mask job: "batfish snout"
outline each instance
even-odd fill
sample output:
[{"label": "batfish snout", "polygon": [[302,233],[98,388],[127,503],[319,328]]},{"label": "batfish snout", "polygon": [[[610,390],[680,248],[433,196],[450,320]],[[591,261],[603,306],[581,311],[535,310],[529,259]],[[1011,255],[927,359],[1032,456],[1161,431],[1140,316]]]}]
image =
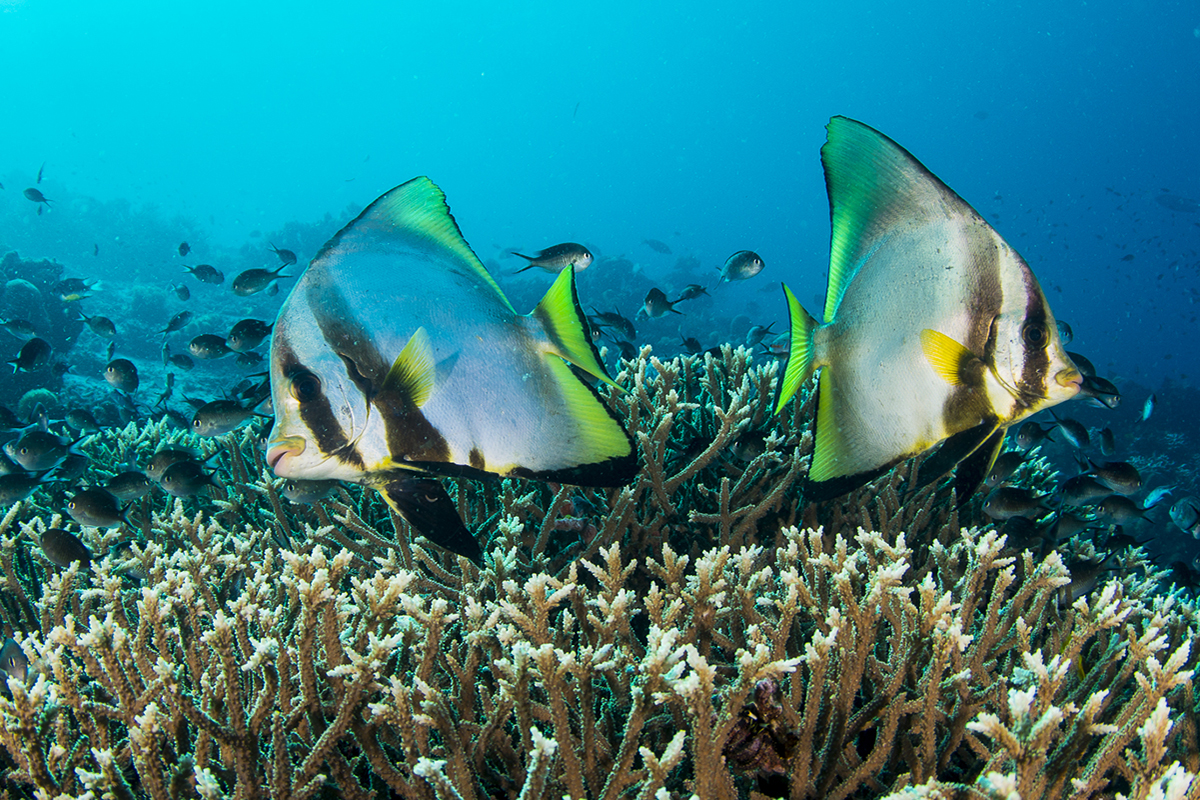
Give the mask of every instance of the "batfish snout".
[{"label": "batfish snout", "polygon": [[280,477],[295,477],[290,474],[288,466],[289,459],[294,458],[302,454],[306,447],[306,440],[298,436],[287,436],[277,439],[271,439],[268,443],[266,458],[268,465]]}]

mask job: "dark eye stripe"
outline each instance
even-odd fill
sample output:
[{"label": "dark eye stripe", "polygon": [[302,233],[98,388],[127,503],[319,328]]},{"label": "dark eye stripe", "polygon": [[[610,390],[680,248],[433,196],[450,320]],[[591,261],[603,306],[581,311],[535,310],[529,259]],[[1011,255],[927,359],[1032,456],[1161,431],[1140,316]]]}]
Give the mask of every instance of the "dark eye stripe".
[{"label": "dark eye stripe", "polygon": [[[299,411],[301,419],[314,438],[318,450],[325,455],[335,457],[344,463],[359,468],[366,468],[361,456],[352,445],[335,416],[328,396],[322,392],[318,397],[308,402],[299,404]],[[297,360],[293,352],[282,339],[278,342],[276,350],[280,359],[280,366],[286,380],[301,371],[312,371]]]}]

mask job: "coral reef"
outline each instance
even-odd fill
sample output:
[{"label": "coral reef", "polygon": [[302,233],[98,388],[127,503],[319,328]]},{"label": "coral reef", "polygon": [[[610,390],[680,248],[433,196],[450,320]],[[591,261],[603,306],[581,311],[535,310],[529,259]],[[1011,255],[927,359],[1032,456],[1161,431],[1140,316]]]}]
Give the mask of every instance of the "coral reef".
[{"label": "coral reef", "polygon": [[[227,478],[211,499],[142,498],[127,527],[80,532],[94,555],[89,566],[54,567],[36,546],[43,532],[63,522],[42,494],[10,509],[0,524],[0,618],[29,660],[28,676],[10,676],[1,702],[0,761],[7,797],[296,798],[597,798],[1110,797],[1200,797],[1191,643],[1198,622],[1193,604],[1157,592],[1157,575],[1133,550],[1108,580],[1079,585],[1070,567],[1090,546],[1080,541],[1040,555],[1011,547],[1001,533],[975,525],[978,502],[957,509],[952,489],[934,484],[910,492],[919,463],[905,465],[846,498],[818,505],[803,503],[803,476],[812,448],[810,395],[779,417],[769,416],[777,365],[753,365],[746,350],[660,362],[646,349],[617,376],[628,392],[605,395],[636,437],[644,469],[632,486],[604,491],[517,481],[447,482],[465,521],[487,541],[482,569],[420,540],[371,492],[348,486],[314,506],[290,505],[263,463],[253,430],[231,433],[218,457]],[[180,441],[214,449],[160,423],[103,432],[87,445],[96,470]]]}]

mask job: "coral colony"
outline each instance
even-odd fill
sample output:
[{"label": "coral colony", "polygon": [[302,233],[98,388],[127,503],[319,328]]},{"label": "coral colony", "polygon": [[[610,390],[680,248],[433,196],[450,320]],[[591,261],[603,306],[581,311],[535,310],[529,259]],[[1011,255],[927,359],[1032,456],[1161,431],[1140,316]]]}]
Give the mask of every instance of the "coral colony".
[{"label": "coral colony", "polygon": [[[979,496],[961,504],[948,482],[919,486],[917,458],[848,496],[818,504],[804,503],[803,486],[813,447],[811,386],[780,416],[770,414],[778,367],[726,346],[720,353],[659,360],[645,347],[616,377],[627,392],[599,391],[636,439],[642,470],[630,487],[587,489],[517,480],[447,481],[450,495],[486,553],[480,568],[421,539],[371,491],[347,485],[310,504],[292,503],[265,463],[253,428],[205,440],[149,421],[102,431],[80,447],[98,465],[146,461],[165,447],[190,447],[217,471],[216,484],[185,498],[150,492],[127,508],[128,524],[79,531],[89,555],[55,565],[42,538],[65,522],[43,492],[11,507],[0,523],[1,617],[12,640],[5,649],[0,760],[5,798],[708,798],[986,798],[1193,797],[1200,764],[1190,648],[1198,623],[1194,602],[1159,590],[1160,574],[1137,548],[1105,559],[1085,536],[1049,547],[982,523]],[[1035,458],[1021,467],[1016,482],[1035,490],[1056,480],[1047,462]]]}]

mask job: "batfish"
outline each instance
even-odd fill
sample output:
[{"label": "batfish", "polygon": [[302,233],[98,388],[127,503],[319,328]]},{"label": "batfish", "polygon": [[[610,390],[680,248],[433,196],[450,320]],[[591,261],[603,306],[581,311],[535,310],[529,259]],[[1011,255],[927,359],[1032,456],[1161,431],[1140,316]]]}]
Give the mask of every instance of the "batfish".
[{"label": "batfish", "polygon": [[1054,316],[1027,262],[970,206],[892,139],[857,121],[834,116],[821,152],[831,209],[832,228],[829,279],[822,325],[806,312],[784,284],[790,317],[790,354],[776,403],[777,413],[813,373],[819,369],[815,446],[808,487],[810,500],[827,499],[857,488],[901,461],[942,445],[921,467],[920,483],[927,484],[961,463],[954,479],[961,503],[980,485],[999,451],[1007,426],[1077,395],[1082,376],[1063,349]]},{"label": "batfish", "polygon": [[615,387],[593,346],[575,288],[574,269],[564,269],[537,307],[526,316],[517,313],[464,239],[438,186],[421,176],[385,193],[328,242],[313,259],[279,311],[270,346],[270,380],[276,420],[268,446],[268,462],[278,476],[296,479],[331,479],[356,482],[376,488],[416,529],[436,543],[480,563],[483,551],[464,527],[443,487],[429,476],[511,476],[592,486],[619,486],[631,482],[638,466],[631,438],[594,389],[571,368]]}]

